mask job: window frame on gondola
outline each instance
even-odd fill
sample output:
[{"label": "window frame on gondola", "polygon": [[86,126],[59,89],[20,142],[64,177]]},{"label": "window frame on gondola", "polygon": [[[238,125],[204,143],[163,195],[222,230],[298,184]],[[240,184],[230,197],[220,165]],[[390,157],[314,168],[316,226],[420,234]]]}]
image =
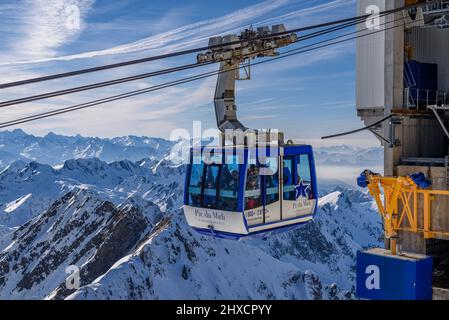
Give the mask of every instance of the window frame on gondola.
[{"label": "window frame on gondola", "polygon": [[[263,200],[263,205],[266,206],[280,201],[279,168],[279,156],[268,156],[265,163],[265,167],[268,172],[269,169],[272,174],[263,174],[262,179],[264,202]],[[273,168],[271,164],[267,165],[267,160],[270,161],[270,159],[274,159],[277,165]],[[269,186],[268,178],[275,182],[276,186]],[[274,199],[269,199],[268,195],[275,195]],[[273,193],[269,192],[269,188],[276,192]]]},{"label": "window frame on gondola", "polygon": [[[263,199],[262,192],[263,194],[262,183],[262,179],[260,173],[260,165],[258,160],[257,153],[256,149],[248,149],[245,155],[245,182],[243,190],[244,190],[243,203],[245,211],[252,210],[260,209],[263,205]],[[250,170],[253,168],[257,169],[257,175],[254,177],[250,177]],[[258,204],[248,207],[249,200],[253,200]],[[256,188],[251,190],[253,180],[254,181]]]},{"label": "window frame on gondola", "polygon": [[[258,148],[260,149],[248,149],[245,160],[246,165],[245,176],[245,191],[243,201],[246,223],[251,227],[267,224],[267,212],[266,207],[277,202],[280,210],[280,188],[279,183],[280,179],[279,174],[279,156],[278,149],[273,153],[273,149],[268,148],[264,149]],[[250,166],[256,164],[258,171],[259,187],[257,195],[259,198],[259,205],[252,207],[247,207],[247,198],[252,195],[248,193],[247,186]],[[276,189],[271,194],[267,183],[270,176],[277,183],[270,189]],[[274,199],[270,199],[269,195],[275,195]]]},{"label": "window frame on gondola", "polygon": [[[295,177],[296,181],[295,182],[298,186],[301,182],[306,185],[308,184],[309,186],[307,190],[308,194],[308,199],[310,200],[314,198],[313,187],[314,187],[313,178],[313,173],[312,171],[310,155],[306,153],[302,153],[304,154],[298,154],[296,157],[296,170]],[[307,159],[307,167],[306,171],[309,179],[305,181],[301,176],[303,175],[299,172],[303,170],[302,167],[303,160],[300,158],[304,158]]]},{"label": "window frame on gondola", "polygon": [[[296,178],[295,180],[296,172],[296,155],[287,155],[283,157],[282,162],[283,160],[282,173],[283,188],[282,193],[283,201],[294,201],[295,199],[295,188]],[[290,174],[290,180],[289,184],[286,180],[285,170],[286,170],[286,161],[290,161],[292,165],[288,168],[290,171],[289,176]]]},{"label": "window frame on gondola", "polygon": [[[238,159],[244,155],[234,152],[231,154],[222,148],[205,148],[200,150],[192,150],[190,157],[190,163],[187,168],[188,179],[186,179],[186,187],[188,191],[186,194],[185,203],[188,205],[199,208],[214,209],[234,212],[242,210],[241,199],[242,200],[240,186],[242,185],[243,181],[241,172],[244,170],[244,159]],[[223,194],[222,181],[221,177],[227,165],[225,161],[227,157],[234,157],[232,165],[236,166],[232,169],[238,172],[238,180],[235,192],[230,198],[235,199],[235,205],[228,208],[223,208],[221,200]],[[192,173],[196,166],[200,166],[200,170],[202,170],[199,186],[193,186],[191,182],[192,180]],[[209,169],[212,170],[217,167],[217,173],[214,179],[213,188],[207,188],[206,181]],[[200,195],[198,203],[193,203],[192,191],[198,188],[200,188]],[[206,197],[214,197],[210,204],[205,204]],[[208,193],[211,189],[214,195]],[[194,161],[198,159],[200,159],[199,163]]]},{"label": "window frame on gondola", "polygon": [[[220,201],[219,209],[225,211],[237,212],[240,206],[239,201],[241,198],[239,194],[241,192],[240,188],[242,179],[241,178],[243,165],[241,163],[245,161],[239,161],[239,154],[234,153],[230,154],[224,151],[224,161],[220,168],[220,176],[218,188],[218,201]],[[223,175],[225,171],[226,168],[230,175],[227,181],[223,179]],[[226,203],[222,198],[227,198],[227,203],[229,206],[229,203],[233,202],[232,206],[226,207],[222,204]],[[235,178],[234,172],[237,174],[237,178]],[[229,196],[224,196],[227,194]]]}]

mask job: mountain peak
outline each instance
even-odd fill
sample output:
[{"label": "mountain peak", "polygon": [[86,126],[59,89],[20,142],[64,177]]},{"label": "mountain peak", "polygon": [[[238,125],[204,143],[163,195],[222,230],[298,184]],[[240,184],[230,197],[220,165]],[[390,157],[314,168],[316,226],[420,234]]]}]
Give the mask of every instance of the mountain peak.
[{"label": "mountain peak", "polygon": [[342,194],[342,192],[340,191],[334,191],[319,199],[318,205],[321,207],[328,204],[328,205],[335,206],[336,206],[339,201]]},{"label": "mountain peak", "polygon": [[22,130],[23,129],[18,128],[16,129],[15,129],[11,132],[17,135],[29,135]]},{"label": "mountain peak", "polygon": [[0,136],[3,136],[11,138],[24,138],[30,136],[32,136],[21,130],[23,129],[18,128],[11,131],[8,130],[0,132]]},{"label": "mountain peak", "polygon": [[43,138],[43,139],[47,139],[54,140],[60,139],[64,140],[68,138],[72,138],[73,137],[69,137],[57,134],[52,131],[48,132]]},{"label": "mountain peak", "polygon": [[31,161],[24,167],[23,171],[28,170],[43,172],[52,172],[55,170],[50,165],[44,164],[39,163],[35,161]]}]

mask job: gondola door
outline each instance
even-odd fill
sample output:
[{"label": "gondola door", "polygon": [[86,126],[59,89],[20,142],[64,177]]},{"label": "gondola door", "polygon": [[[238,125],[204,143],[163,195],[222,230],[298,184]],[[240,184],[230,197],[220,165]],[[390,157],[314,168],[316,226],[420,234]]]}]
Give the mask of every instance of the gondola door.
[{"label": "gondola door", "polygon": [[283,156],[282,175],[282,220],[286,220],[296,218],[296,214],[292,209],[296,199],[295,194],[295,156],[295,155]]},{"label": "gondola door", "polygon": [[264,162],[265,162],[261,167],[263,191],[264,215],[264,223],[271,223],[280,221],[282,219],[281,214],[280,187],[280,170],[279,161],[280,157],[273,156],[271,157],[267,157]]},{"label": "gondola door", "polygon": [[246,165],[246,169],[244,191],[244,212],[245,216],[248,226],[254,226],[263,224],[265,219],[264,212],[263,201],[262,184],[263,180],[261,179],[259,162],[258,164],[256,150],[250,150],[245,150]]}]

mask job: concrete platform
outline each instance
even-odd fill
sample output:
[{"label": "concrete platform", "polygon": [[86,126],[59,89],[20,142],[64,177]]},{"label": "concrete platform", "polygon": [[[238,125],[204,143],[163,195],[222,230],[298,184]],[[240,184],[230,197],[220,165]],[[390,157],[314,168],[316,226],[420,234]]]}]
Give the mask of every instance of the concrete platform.
[{"label": "concrete platform", "polygon": [[434,287],[433,288],[433,300],[449,300],[449,289]]},{"label": "concrete platform", "polygon": [[403,253],[400,255],[392,255],[390,250],[379,248],[375,248],[364,251],[357,252],[356,292],[358,298],[373,300],[432,300],[433,296],[432,280],[433,272],[433,258],[429,256],[411,253]]}]

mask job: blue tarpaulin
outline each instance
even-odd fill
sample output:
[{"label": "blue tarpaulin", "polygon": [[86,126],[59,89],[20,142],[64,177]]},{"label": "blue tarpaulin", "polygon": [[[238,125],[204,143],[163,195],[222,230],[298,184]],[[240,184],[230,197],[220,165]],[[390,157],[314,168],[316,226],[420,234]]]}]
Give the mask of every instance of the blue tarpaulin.
[{"label": "blue tarpaulin", "polygon": [[362,188],[366,188],[368,185],[367,174],[373,175],[377,175],[376,174],[369,170],[364,170],[357,178],[357,185]]},{"label": "blue tarpaulin", "polygon": [[416,172],[418,173],[410,174],[409,176],[419,188],[425,189],[431,186],[432,184],[430,180],[425,177],[424,173],[420,172]]}]

